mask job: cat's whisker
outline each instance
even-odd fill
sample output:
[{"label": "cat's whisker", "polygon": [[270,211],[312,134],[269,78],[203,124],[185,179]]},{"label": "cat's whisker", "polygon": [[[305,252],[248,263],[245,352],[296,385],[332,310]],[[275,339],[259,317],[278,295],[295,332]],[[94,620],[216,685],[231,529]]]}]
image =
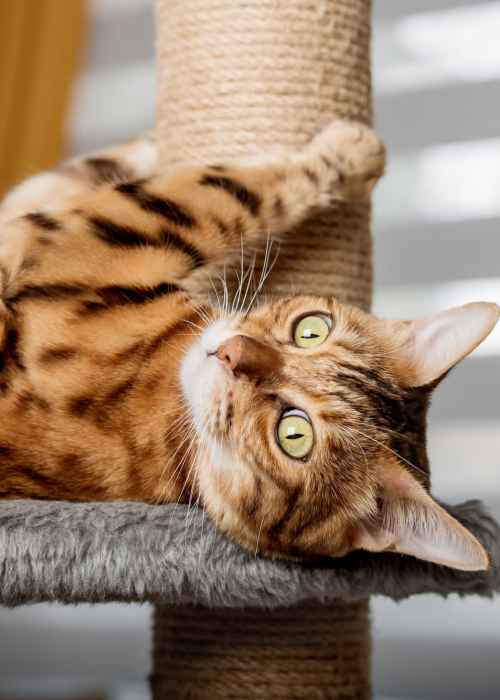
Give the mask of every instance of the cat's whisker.
[{"label": "cat's whisker", "polygon": [[[246,319],[249,309],[249,303],[245,307],[248,292],[251,292],[250,300],[254,298],[258,284],[256,281],[256,275],[255,275],[257,263],[258,258],[261,251],[255,251],[253,255],[251,269],[251,275],[249,275],[248,280],[247,286],[245,292],[245,296],[243,302],[241,306],[241,311]],[[260,277],[262,274],[262,267],[260,271]],[[263,263],[265,265],[265,258]]]},{"label": "cat's whisker", "polygon": [[240,261],[241,283],[239,287],[238,294],[238,301],[235,307],[236,311],[240,311],[241,296],[243,292],[247,278],[251,274],[252,264],[251,262],[246,265],[247,258],[247,254],[245,254],[244,245],[244,240],[243,235],[240,235]]},{"label": "cat's whisker", "polygon": [[227,318],[229,309],[228,304],[229,293],[226,276],[226,265],[224,265],[222,272],[216,275],[218,281],[220,286],[219,287],[222,291],[222,301],[212,276],[209,278],[217,299],[217,305],[218,319]]},{"label": "cat's whisker", "polygon": [[[198,578],[201,572],[201,565],[203,553],[204,541],[204,528],[206,515],[206,511],[204,507],[202,507],[202,518],[200,538],[200,544],[198,560]],[[201,493],[199,498],[201,498]]]},{"label": "cat's whisker", "polygon": [[257,557],[260,539],[265,516],[263,516],[261,520],[256,540],[256,543],[254,553],[254,557]]},{"label": "cat's whisker", "polygon": [[192,511],[193,487],[194,480],[191,480],[191,484],[189,492],[189,497],[186,510],[184,521],[183,536],[182,540],[185,547],[188,543],[188,533],[191,513]]},{"label": "cat's whisker", "polygon": [[[184,449],[188,440],[192,440],[196,434],[194,429],[188,430],[190,426],[187,424],[180,424],[178,427],[178,433],[181,433],[181,431],[186,430],[187,431],[185,436],[181,438],[180,442],[175,451],[174,451],[171,456],[173,460],[180,451]],[[174,439],[180,435],[173,434]],[[183,454],[183,459],[185,456]]]},{"label": "cat's whisker", "polygon": [[211,325],[218,317],[217,307],[212,306],[210,309],[210,313],[204,310],[200,309],[198,312],[201,317],[202,321],[204,321],[205,325],[203,328],[203,332],[207,326]]},{"label": "cat's whisker", "polygon": [[177,333],[176,336],[179,337],[185,337],[198,338],[201,336],[201,332],[196,332],[192,331],[194,332],[181,333]]},{"label": "cat's whisker", "polygon": [[[195,485],[197,481],[199,470],[199,466],[200,456],[202,453],[199,445],[195,456],[193,460],[192,467],[189,472],[187,477],[191,482],[190,492],[188,506],[188,514],[190,510],[193,498],[193,494]],[[200,495],[199,494],[194,505],[196,507],[199,502]],[[194,478],[190,479],[191,472],[192,470],[194,474]]]},{"label": "cat's whisker", "polygon": [[224,269],[224,284],[226,291],[226,307],[225,309],[226,317],[230,317],[232,312],[232,295],[235,291],[230,288],[227,276],[227,267],[225,264]]},{"label": "cat's whisker", "polygon": [[262,285],[263,279],[266,274],[269,263],[270,255],[273,243],[269,231],[266,237],[266,242],[264,258],[262,263],[261,272],[258,284],[258,290]]},{"label": "cat's whisker", "polygon": [[[344,430],[349,433],[350,439],[355,446],[362,453],[366,468],[369,463],[368,458],[365,450],[359,441],[356,441],[351,430],[345,426]],[[351,454],[351,455],[356,456],[353,449],[353,445],[348,442],[350,441],[346,440],[342,442],[344,442],[344,448],[347,448]]]},{"label": "cat's whisker", "polygon": [[188,508],[188,516],[186,519],[185,528],[186,526],[186,535],[191,528],[191,537],[189,541],[191,544],[193,536],[192,530],[192,526],[195,520],[196,513],[201,509],[203,511],[202,518],[204,517],[204,509],[200,506],[201,500],[201,493],[198,492],[198,495],[195,502],[191,505],[192,497],[192,493],[195,484],[197,484],[199,476],[199,464],[196,460],[194,471],[194,475],[192,481],[192,487],[190,496],[190,500]]},{"label": "cat's whisker", "polygon": [[170,430],[174,430],[179,424],[192,423],[192,420],[189,411],[185,398],[181,395],[179,398],[179,403],[183,411],[179,412],[179,407],[172,408],[168,415],[172,414],[177,415],[176,420],[169,426]]},{"label": "cat's whisker", "polygon": [[214,304],[216,308],[217,311],[220,312],[221,306],[221,302],[218,289],[217,288],[211,275],[210,277],[210,283],[212,288],[215,295]]},{"label": "cat's whisker", "polygon": [[177,420],[173,422],[169,429],[168,433],[171,440],[175,441],[180,440],[174,452],[170,456],[171,458],[176,456],[179,451],[183,449],[187,441],[191,436],[193,432],[190,428],[188,421],[181,421]]},{"label": "cat's whisker", "polygon": [[[193,428],[181,441],[176,449],[172,455],[172,460],[174,460],[177,455],[181,450],[185,449],[184,453],[180,459],[176,468],[172,476],[175,476],[183,467],[185,463],[189,458],[191,450],[192,450],[197,438],[196,432]],[[186,446],[187,441],[188,445]]]},{"label": "cat's whisker", "polygon": [[249,264],[246,278],[246,282],[244,294],[241,300],[238,312],[242,314],[245,307],[246,300],[249,292],[254,275],[256,262],[256,255],[254,254],[252,258],[251,263]]},{"label": "cat's whisker", "polygon": [[191,464],[187,474],[184,480],[184,483],[178,498],[177,505],[180,502],[192,473],[193,466],[196,462],[198,458],[199,451],[201,446],[201,442],[198,438],[198,431],[195,430],[191,446],[194,442],[198,443],[196,445],[197,450],[194,458],[191,462]]},{"label": "cat's whisker", "polygon": [[[241,282],[238,291],[238,302],[235,306],[237,312],[241,313],[245,305],[245,302],[254,277],[254,275],[257,257],[257,251],[254,252],[246,270],[244,270],[244,264],[243,249],[242,247],[241,264]],[[241,295],[243,288],[245,289],[243,298]]]},{"label": "cat's whisker", "polygon": [[189,325],[193,327],[198,330],[203,332],[205,329],[200,325],[190,320],[187,320],[187,318],[184,322]]},{"label": "cat's whisker", "polygon": [[231,307],[230,311],[231,315],[234,314],[235,305],[238,301],[238,295],[240,294],[241,286],[241,281],[240,274],[236,271],[235,270],[235,275],[237,282],[237,286],[232,298]]},{"label": "cat's whisker", "polygon": [[[188,482],[191,473],[192,465],[191,466],[187,474],[185,477],[182,488],[176,501],[175,504],[176,507],[179,506],[180,502],[182,498]],[[173,509],[171,517],[169,523],[170,528],[172,524],[172,520],[176,509]],[[188,507],[188,512],[189,510],[189,505]]]},{"label": "cat's whisker", "polygon": [[[189,458],[190,452],[192,448],[192,444],[187,446],[187,447],[182,458],[178,463],[176,467],[172,472],[166,483],[162,486],[165,493],[168,493],[168,489],[175,480],[180,472],[182,471],[185,461]],[[160,478],[160,484],[163,479],[166,472],[170,465],[170,461],[174,462],[175,454],[183,448],[190,436],[188,436],[180,442],[179,446],[175,453],[171,458],[171,460],[166,462],[163,468]],[[160,496],[158,498],[158,503],[162,500]]]},{"label": "cat's whisker", "polygon": [[[197,437],[196,432],[192,424],[191,418],[189,414],[181,416],[182,420],[180,420],[177,428],[179,431],[191,428],[181,440],[178,446],[170,458],[170,461],[174,461],[179,451],[183,449],[188,441],[190,441],[186,448],[182,457],[178,463],[164,487],[165,491],[168,491],[168,487],[173,483],[177,476],[182,470],[185,463],[189,458]],[[166,463],[162,475],[162,479],[165,472],[169,465],[170,464]],[[174,431],[174,438],[175,436],[175,429]]]},{"label": "cat's whisker", "polygon": [[422,469],[405,458],[399,454],[393,449],[369,435],[364,433],[358,429],[351,426],[352,431],[353,430],[363,437],[372,441],[384,449],[390,452],[398,459],[402,461],[412,468],[424,475],[426,478],[429,475]]},{"label": "cat's whisker", "polygon": [[273,243],[269,233],[268,234],[264,259],[260,277],[256,290],[250,301],[247,309],[245,313],[245,319],[253,307],[255,301],[272,271],[279,256],[279,245],[271,264],[269,261]]},{"label": "cat's whisker", "polygon": [[240,236],[240,273],[236,272],[236,277],[238,281],[237,289],[233,299],[231,310],[232,315],[238,307],[240,298],[241,296],[244,279],[244,251],[243,236]]},{"label": "cat's whisker", "polygon": [[[190,470],[186,478],[186,482],[191,480],[191,486],[185,521],[185,537],[194,519],[194,514],[200,503],[201,493],[199,493],[195,503],[192,505],[194,485],[198,482],[199,468],[202,452],[207,452],[207,443],[203,441],[203,448],[199,445]],[[206,431],[208,421],[208,417],[206,417],[202,426],[202,434]],[[192,479],[191,474],[192,469],[195,471]]]},{"label": "cat's whisker", "polygon": [[227,283],[226,272],[227,268],[225,263],[224,265],[222,274],[220,275],[220,279],[222,287],[223,292],[222,303],[222,311],[224,318],[227,314],[228,308],[228,301],[229,295]]}]

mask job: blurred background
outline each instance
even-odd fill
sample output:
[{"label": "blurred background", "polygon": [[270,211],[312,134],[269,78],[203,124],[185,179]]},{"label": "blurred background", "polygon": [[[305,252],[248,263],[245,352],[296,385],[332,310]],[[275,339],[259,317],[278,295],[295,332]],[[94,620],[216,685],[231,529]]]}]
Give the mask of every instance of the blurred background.
[{"label": "blurred background", "polygon": [[[388,174],[375,195],[376,311],[385,316],[412,316],[479,299],[500,301],[500,3],[451,0],[375,0],[373,59],[376,121],[390,151]],[[50,165],[59,155],[84,151],[124,139],[152,126],[155,114],[153,0],[72,0],[64,5],[67,15],[54,29],[48,51],[37,36],[33,59],[41,71],[47,60],[60,75],[56,89],[49,85],[33,91],[12,84],[12,64],[0,65],[0,96],[2,107],[0,130],[9,128],[8,119],[24,120],[29,139],[4,139],[0,189],[16,178]],[[11,611],[0,609],[0,700],[29,698],[147,700],[150,607],[113,605],[69,607],[38,605]],[[498,700],[500,696],[500,601],[443,599],[425,595],[399,604],[374,598],[374,680],[378,700]],[[500,334],[499,330],[438,389],[431,413],[429,442],[435,494],[451,503],[479,497],[500,519]],[[2,42],[12,41],[26,3],[36,12],[62,6],[60,0],[12,2],[11,24],[0,24]],[[69,96],[69,129],[66,141],[42,138],[44,124],[51,125]],[[21,47],[11,52],[28,75],[28,57]],[[79,62],[77,47],[83,46],[84,66],[70,94]],[[13,110],[12,95],[25,102],[22,111]],[[38,115],[38,132],[31,133],[34,112]]]}]

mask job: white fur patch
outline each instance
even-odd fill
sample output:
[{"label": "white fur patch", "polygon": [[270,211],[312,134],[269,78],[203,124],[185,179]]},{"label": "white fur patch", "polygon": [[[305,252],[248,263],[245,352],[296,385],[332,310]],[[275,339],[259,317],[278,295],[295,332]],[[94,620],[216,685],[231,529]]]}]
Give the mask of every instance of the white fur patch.
[{"label": "white fur patch", "polygon": [[157,147],[152,141],[146,140],[141,140],[134,144],[126,154],[125,161],[133,168],[135,176],[140,177],[148,177],[155,173],[157,168],[158,156]]},{"label": "white fur patch", "polygon": [[2,221],[8,221],[32,211],[41,211],[54,212],[64,208],[68,197],[78,194],[82,189],[81,184],[63,175],[53,172],[46,172],[34,176],[26,180],[12,190],[5,196],[0,209],[0,214]]},{"label": "white fur patch", "polygon": [[224,382],[226,374],[218,359],[212,355],[221,344],[233,336],[234,332],[234,319],[223,319],[210,324],[198,340],[191,347],[182,361],[180,376],[183,395],[190,408],[197,431],[201,436],[205,432],[204,425],[212,407],[214,390]]}]

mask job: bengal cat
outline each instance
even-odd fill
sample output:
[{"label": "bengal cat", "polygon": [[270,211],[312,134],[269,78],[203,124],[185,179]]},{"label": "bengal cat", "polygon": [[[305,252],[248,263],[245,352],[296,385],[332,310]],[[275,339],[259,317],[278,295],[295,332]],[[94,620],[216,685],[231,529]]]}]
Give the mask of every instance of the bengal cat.
[{"label": "bengal cat", "polygon": [[9,498],[65,499],[74,501],[129,499],[152,503],[185,502],[201,504],[220,528],[249,549],[278,557],[339,556],[358,548],[395,551],[465,570],[487,569],[489,559],[479,542],[437,504],[428,493],[425,418],[430,393],[443,375],[482,341],[496,323],[500,309],[491,303],[472,304],[417,321],[383,321],[331,298],[291,297],[251,307],[244,298],[249,276],[245,274],[235,311],[196,303],[193,298],[216,264],[238,258],[241,250],[263,245],[277,236],[287,246],[287,231],[333,199],[366,199],[384,168],[384,148],[372,131],[359,124],[336,120],[301,151],[262,164],[192,167],[157,176],[155,143],[145,139],[64,165],[60,170],[36,176],[11,192],[0,212],[0,497]]}]

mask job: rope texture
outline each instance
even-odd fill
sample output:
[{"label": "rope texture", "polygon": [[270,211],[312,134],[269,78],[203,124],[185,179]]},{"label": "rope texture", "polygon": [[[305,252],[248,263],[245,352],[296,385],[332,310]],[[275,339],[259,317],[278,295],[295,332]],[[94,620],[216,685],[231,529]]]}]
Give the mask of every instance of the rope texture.
[{"label": "rope texture", "polygon": [[[158,112],[157,129],[163,165],[217,162],[269,151],[282,147],[296,148],[304,144],[323,126],[336,116],[354,118],[367,122],[371,121],[370,38],[370,0],[211,0],[157,0]],[[327,214],[307,223],[281,247],[280,256],[266,291],[275,294],[303,293],[336,295],[342,300],[367,308],[371,299],[372,271],[368,205],[337,205]]]},{"label": "rope texture", "polygon": [[[335,116],[371,122],[370,29],[371,1],[363,0],[156,0],[158,87],[157,131],[162,165],[218,162],[283,148],[299,148]],[[154,662],[152,688],[154,700],[178,699],[203,700],[262,698],[364,700],[370,697],[368,601],[354,604],[339,603],[322,607],[292,608],[263,613],[257,610],[211,611],[200,608],[156,607]],[[300,228],[284,243],[265,292],[278,296],[292,293],[333,294],[343,301],[368,308],[371,301],[372,270],[369,205],[340,204]]]},{"label": "rope texture", "polygon": [[209,610],[199,607],[157,607],[155,613],[154,638],[154,673],[152,677],[153,700],[299,700],[369,700],[370,650],[368,602],[362,601],[357,603],[341,603],[331,607],[313,605],[269,611],[245,610]]}]

